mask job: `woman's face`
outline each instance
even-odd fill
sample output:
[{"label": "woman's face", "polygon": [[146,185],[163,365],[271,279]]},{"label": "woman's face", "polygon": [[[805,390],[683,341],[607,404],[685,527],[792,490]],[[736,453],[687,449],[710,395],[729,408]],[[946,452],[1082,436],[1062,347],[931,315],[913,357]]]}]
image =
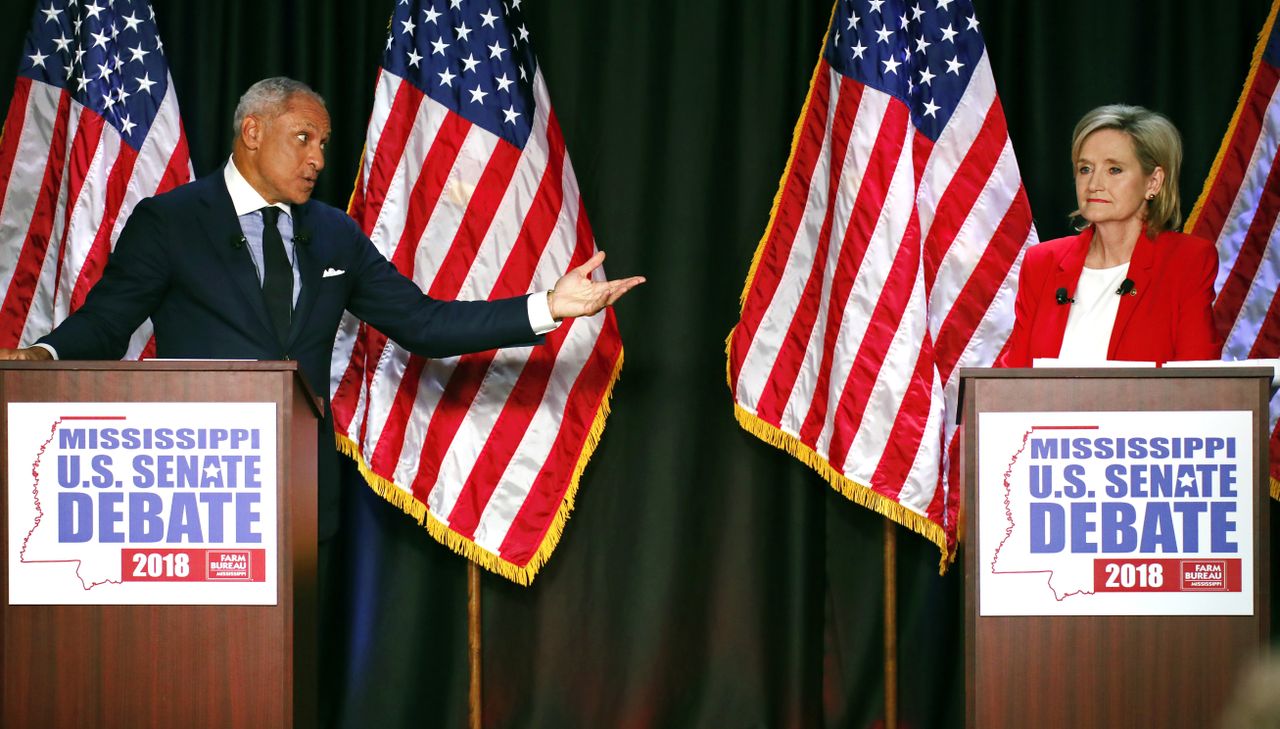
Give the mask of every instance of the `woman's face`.
[{"label": "woman's face", "polygon": [[1114,129],[1101,129],[1090,134],[1081,145],[1079,157],[1075,161],[1075,176],[1077,199],[1082,218],[1091,223],[1128,221],[1145,217],[1145,203],[1148,196],[1158,192],[1163,181],[1163,170],[1158,167],[1149,175],[1144,173],[1134,150],[1133,142],[1127,133]]}]

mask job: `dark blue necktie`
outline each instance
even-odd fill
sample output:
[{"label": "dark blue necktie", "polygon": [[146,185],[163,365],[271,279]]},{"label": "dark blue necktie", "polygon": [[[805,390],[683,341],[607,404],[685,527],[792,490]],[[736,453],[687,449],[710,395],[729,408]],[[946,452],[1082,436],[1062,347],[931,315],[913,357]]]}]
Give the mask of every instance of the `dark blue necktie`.
[{"label": "dark blue necktie", "polygon": [[290,326],[293,292],[293,272],[277,224],[281,210],[273,205],[261,209],[264,224],[263,237],[263,258],[264,268],[263,291],[268,313],[281,342],[284,343],[287,339]]}]

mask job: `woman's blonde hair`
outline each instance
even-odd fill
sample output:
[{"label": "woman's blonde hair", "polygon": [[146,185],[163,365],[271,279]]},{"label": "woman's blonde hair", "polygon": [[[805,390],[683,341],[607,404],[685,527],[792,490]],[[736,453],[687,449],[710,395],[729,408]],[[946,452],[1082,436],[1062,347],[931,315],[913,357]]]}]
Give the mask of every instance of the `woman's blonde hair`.
[{"label": "woman's blonde hair", "polygon": [[[1072,139],[1072,163],[1078,159],[1085,139],[1094,132],[1103,129],[1114,129],[1125,133],[1132,141],[1136,155],[1145,175],[1151,175],[1158,166],[1164,170],[1164,179],[1160,189],[1147,204],[1145,221],[1148,235],[1152,237],[1161,232],[1177,228],[1182,222],[1178,181],[1182,155],[1181,137],[1177,129],[1167,117],[1139,106],[1115,104],[1096,108],[1087,113],[1076,125]],[[1079,208],[1071,213],[1072,218],[1079,217],[1081,213]]]}]

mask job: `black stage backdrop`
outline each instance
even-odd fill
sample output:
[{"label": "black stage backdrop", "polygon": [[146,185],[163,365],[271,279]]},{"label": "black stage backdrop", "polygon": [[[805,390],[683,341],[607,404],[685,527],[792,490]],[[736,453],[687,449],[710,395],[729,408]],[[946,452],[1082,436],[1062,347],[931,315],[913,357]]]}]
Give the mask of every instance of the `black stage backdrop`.
[{"label": "black stage backdrop", "polygon": [[[735,423],[725,379],[724,339],[736,320],[742,284],[768,215],[831,9],[829,0],[525,0],[523,7],[597,236],[613,275],[644,273],[651,279],[617,308],[628,354],[605,437],[582,481],[575,512],[557,551],[529,589],[484,574],[485,726],[497,728],[871,727],[883,716],[881,518],[839,497],[806,467],[743,432]],[[1071,128],[1082,113],[1100,103],[1134,102],[1166,112],[1185,134],[1184,213],[1196,198],[1234,108],[1268,4],[1265,0],[1154,3],[1125,0],[1024,3],[978,0],[977,8],[1041,239],[1065,235],[1074,199],[1068,155]],[[198,175],[212,173],[229,154],[231,111],[240,92],[258,78],[284,73],[307,81],[328,99],[334,130],[318,198],[345,207],[355,174],[392,0],[356,3],[333,0],[189,2],[154,0]],[[464,727],[467,698],[465,562],[366,489],[350,488],[344,529],[346,633],[332,638],[347,647],[341,684],[342,724],[353,727]],[[901,723],[908,728],[963,725],[961,570],[938,577],[936,547],[899,529]],[[3,0],[0,87],[9,90],[35,1]]]}]

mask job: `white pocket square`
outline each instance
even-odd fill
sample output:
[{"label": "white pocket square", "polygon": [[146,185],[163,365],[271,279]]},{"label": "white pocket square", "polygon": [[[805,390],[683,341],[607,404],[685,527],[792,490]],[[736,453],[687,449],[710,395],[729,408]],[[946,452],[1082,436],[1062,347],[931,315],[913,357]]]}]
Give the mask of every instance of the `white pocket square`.
[{"label": "white pocket square", "polygon": [[347,272],[341,269],[330,268],[326,268],[322,274],[322,278],[325,278],[343,275]]}]

